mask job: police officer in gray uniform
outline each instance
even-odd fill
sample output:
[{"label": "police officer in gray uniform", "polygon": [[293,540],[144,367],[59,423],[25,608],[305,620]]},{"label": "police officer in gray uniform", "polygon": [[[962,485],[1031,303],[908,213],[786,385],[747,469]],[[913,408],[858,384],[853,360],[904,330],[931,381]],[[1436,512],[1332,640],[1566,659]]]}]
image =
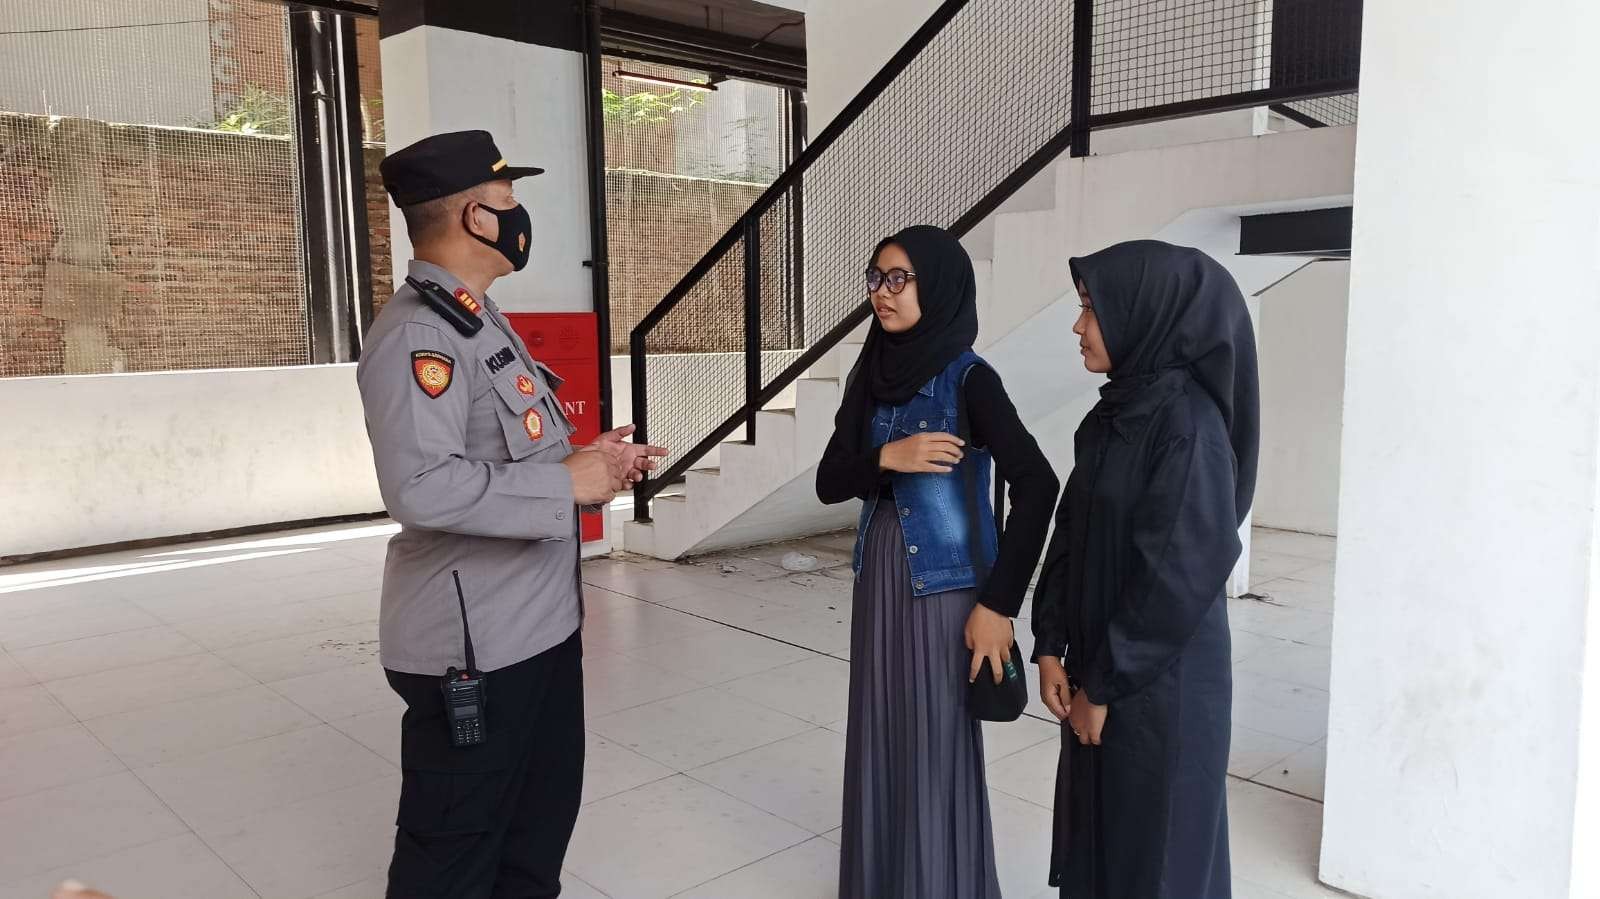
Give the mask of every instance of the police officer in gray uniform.
[{"label": "police officer in gray uniform", "polygon": [[514,196],[513,181],[542,170],[508,165],[484,130],[431,136],[388,157],[381,166],[385,187],[403,214],[415,250],[407,278],[371,326],[358,368],[358,379],[382,497],[401,529],[388,546],[381,601],[380,656],[391,686],[408,705],[402,721],[402,786],[388,897],[554,897],[560,892],[559,876],[580,803],[584,749],[578,510],[605,502],[649,471],[665,450],[624,441],[632,427],[610,432],[590,446],[573,449],[571,425],[555,395],[561,380],[531,356],[487,293],[492,281],[527,265],[532,237],[529,216]]}]

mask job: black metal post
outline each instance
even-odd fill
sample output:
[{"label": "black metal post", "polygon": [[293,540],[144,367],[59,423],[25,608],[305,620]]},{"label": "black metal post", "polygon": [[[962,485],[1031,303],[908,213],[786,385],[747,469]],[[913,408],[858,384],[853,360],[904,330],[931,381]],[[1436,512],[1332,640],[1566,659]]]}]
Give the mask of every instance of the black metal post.
[{"label": "black metal post", "polygon": [[[585,11],[586,35],[586,91],[589,164],[589,198],[591,225],[591,250],[590,257],[593,303],[598,334],[599,358],[599,400],[601,407],[601,431],[608,431],[614,428],[611,367],[612,342],[609,291],[608,209],[605,179],[605,150],[603,105],[601,101],[602,77],[601,9],[591,3]],[[642,426],[635,436],[640,443],[644,439]]]},{"label": "black metal post", "polygon": [[373,320],[372,265],[366,190],[365,144],[356,23],[353,15],[335,15],[336,29],[333,33],[337,76],[335,83],[339,99],[342,196],[349,249],[350,300],[345,309],[348,330],[347,361],[359,358],[362,341]]},{"label": "black metal post", "polygon": [[[646,340],[643,332],[635,331],[630,335],[630,384],[633,422],[636,427],[635,440],[642,443],[648,440],[648,415],[646,381]],[[650,522],[650,500],[655,490],[654,479],[647,478],[636,484],[634,492],[634,517],[637,522]]]},{"label": "black metal post", "polygon": [[1092,97],[1093,27],[1094,21],[1093,0],[1075,0],[1071,76],[1071,130],[1070,153],[1071,157],[1084,157],[1090,155]]},{"label": "black metal post", "polygon": [[[359,109],[351,122],[349,79],[356,77],[354,26],[335,14],[295,4],[289,17],[294,101],[296,154],[301,202],[302,259],[306,278],[309,362],[320,364],[352,361],[359,347],[361,319],[357,308],[364,289],[370,317],[370,277],[363,274],[358,259],[365,259],[365,188],[359,152]],[[350,148],[352,128],[357,136],[355,149]],[[348,28],[348,45],[340,31]]]},{"label": "black metal post", "polygon": [[746,218],[743,240],[744,262],[745,368],[746,398],[746,441],[753,445],[756,441],[756,424],[759,405],[756,401],[762,386],[761,275],[760,216],[751,215]]},{"label": "black metal post", "polygon": [[[794,181],[790,195],[790,238],[789,254],[791,272],[790,283],[790,338],[787,348],[794,349],[806,344],[805,292],[805,271],[804,178],[803,174]],[[808,138],[808,121],[806,100],[803,91],[789,90],[787,93],[791,133],[789,158],[785,160],[785,166],[792,165],[802,153]]]}]

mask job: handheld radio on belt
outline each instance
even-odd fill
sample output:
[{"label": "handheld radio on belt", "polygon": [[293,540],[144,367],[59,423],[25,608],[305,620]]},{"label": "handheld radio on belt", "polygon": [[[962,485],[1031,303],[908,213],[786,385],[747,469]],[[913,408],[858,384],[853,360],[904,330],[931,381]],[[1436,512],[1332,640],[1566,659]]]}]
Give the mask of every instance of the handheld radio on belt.
[{"label": "handheld radio on belt", "polygon": [[458,570],[452,570],[462,617],[466,670],[459,670],[452,666],[448,670],[442,684],[447,722],[452,746],[460,748],[481,745],[487,741],[485,713],[486,697],[486,677],[475,668],[475,660],[465,606],[465,601]]}]

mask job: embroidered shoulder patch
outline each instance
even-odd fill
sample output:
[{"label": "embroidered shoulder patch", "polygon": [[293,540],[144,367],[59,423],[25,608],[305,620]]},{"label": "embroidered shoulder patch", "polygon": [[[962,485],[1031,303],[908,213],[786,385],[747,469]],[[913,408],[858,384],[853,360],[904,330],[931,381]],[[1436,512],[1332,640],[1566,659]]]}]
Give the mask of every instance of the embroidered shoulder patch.
[{"label": "embroidered shoulder patch", "polygon": [[515,386],[519,393],[530,397],[535,395],[536,390],[535,385],[532,379],[526,375],[519,374],[515,380]]},{"label": "embroidered shoulder patch", "polygon": [[430,398],[436,398],[443,394],[451,384],[455,360],[447,354],[430,350],[419,350],[412,353],[412,366],[415,380],[420,389]]},{"label": "embroidered shoulder patch", "polygon": [[543,435],[543,425],[542,418],[538,412],[533,409],[529,409],[525,414],[523,418],[523,423],[527,434],[532,441],[537,441],[541,439]]},{"label": "embroidered shoulder patch", "polygon": [[454,296],[458,303],[464,308],[475,315],[480,313],[481,306],[470,293],[466,288],[459,288],[455,291]]}]

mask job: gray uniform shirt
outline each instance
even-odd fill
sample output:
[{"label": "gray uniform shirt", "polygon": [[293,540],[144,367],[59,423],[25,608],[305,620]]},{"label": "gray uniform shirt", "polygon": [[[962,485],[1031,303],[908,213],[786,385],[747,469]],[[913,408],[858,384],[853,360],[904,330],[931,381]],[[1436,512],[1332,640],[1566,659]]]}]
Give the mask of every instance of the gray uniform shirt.
[{"label": "gray uniform shirt", "polygon": [[[490,671],[520,662],[564,642],[581,624],[578,519],[571,478],[562,462],[571,452],[572,427],[553,393],[561,380],[530,356],[492,300],[476,298],[483,329],[468,338],[428,306],[414,289],[403,283],[372,325],[356,373],[383,501],[402,529],[388,544],[381,598],[380,659],[385,669],[414,674],[443,674],[449,666],[464,667],[461,617],[451,572],[460,570],[478,669]],[[412,260],[409,272],[420,281],[433,280],[453,294],[465,286],[441,266]]]}]

